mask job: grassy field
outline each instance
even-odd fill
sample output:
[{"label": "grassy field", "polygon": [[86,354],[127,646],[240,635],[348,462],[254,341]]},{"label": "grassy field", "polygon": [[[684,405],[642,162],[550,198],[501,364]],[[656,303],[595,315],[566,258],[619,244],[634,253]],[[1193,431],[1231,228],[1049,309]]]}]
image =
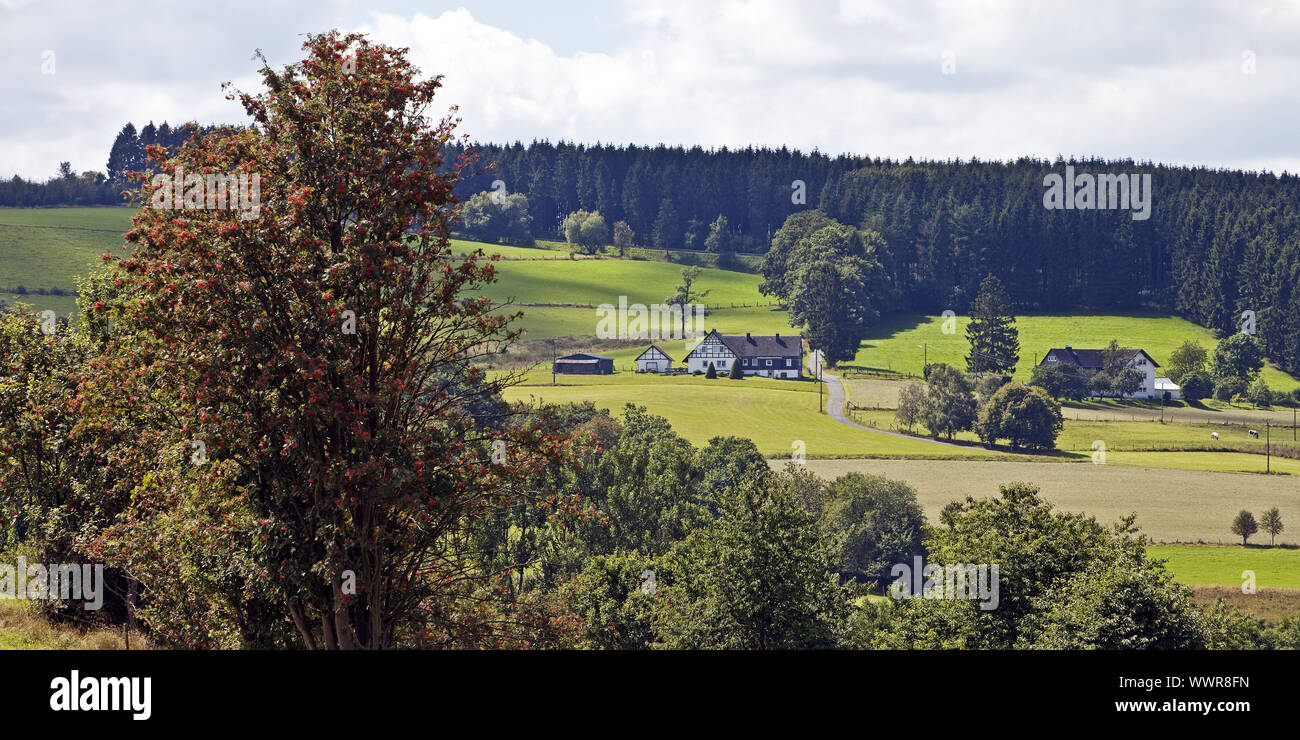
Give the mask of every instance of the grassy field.
[{"label": "grassy field", "polygon": [[749,436],[765,455],[788,459],[800,441],[808,457],[854,456],[943,457],[991,458],[998,454],[982,449],[958,450],[918,440],[896,438],[846,427],[819,413],[816,383],[752,378],[737,382],[724,378],[709,380],[701,376],[665,376],[623,373],[612,376],[559,376],[560,385],[551,387],[549,370],[541,369],[530,374],[529,384],[508,389],[507,400],[539,400],[558,403],[588,401],[617,415],[628,401],[646,406],[650,412],[667,417],[675,431],[698,446],[717,435]]},{"label": "grassy field", "polygon": [[[1229,531],[1233,516],[1243,508],[1259,513],[1275,505],[1281,510],[1284,522],[1300,519],[1300,486],[1294,476],[1269,476],[1114,464],[1098,465],[1087,462],[1038,462],[880,459],[876,460],[808,460],[809,470],[828,478],[857,471],[905,481],[914,487],[928,518],[934,522],[945,503],[971,495],[978,498],[997,494],[999,485],[1017,481],[1038,485],[1044,498],[1063,510],[1091,513],[1104,523],[1116,521],[1122,516],[1136,511],[1141,531],[1160,542],[1200,542],[1230,544],[1241,541]],[[1295,544],[1300,536],[1300,523],[1295,523],[1279,537],[1278,544]]]},{"label": "grassy field", "polygon": [[[40,614],[30,609],[25,602],[0,598],[0,650],[122,650],[125,646],[122,632],[118,630],[95,629],[83,630],[67,625],[53,623]],[[131,649],[145,649],[149,646],[142,634],[131,633]]]},{"label": "grassy field", "polygon": [[[1167,560],[1167,565],[1178,581],[1191,585],[1220,586],[1235,586],[1239,589],[1243,583],[1242,571],[1253,571],[1256,579],[1255,585],[1260,588],[1300,589],[1300,549],[1250,546],[1154,545],[1147,550],[1150,556]],[[1252,540],[1260,540],[1258,534]]]},{"label": "grassy field", "polygon": [[[499,281],[481,291],[497,300],[512,297],[527,303],[592,305],[618,304],[620,296],[626,296],[629,303],[653,304],[662,302],[676,291],[682,269],[680,265],[658,262],[609,259],[575,260],[503,261],[498,266]],[[759,276],[704,267],[693,289],[710,291],[701,302],[708,306],[753,305],[772,301],[758,293]]]},{"label": "grassy field", "polygon": [[[1182,319],[1159,314],[1103,315],[1079,314],[1075,315],[1038,315],[1017,317],[1021,350],[1015,378],[1023,382],[1028,380],[1033,366],[1051,348],[1069,345],[1079,348],[1103,348],[1113,338],[1120,340],[1122,346],[1143,348],[1159,363],[1166,363],[1171,353],[1185,340],[1196,340],[1211,352],[1217,341],[1209,330]],[[891,371],[920,376],[924,361],[945,362],[963,368],[969,347],[965,335],[966,317],[956,317],[952,333],[944,333],[944,317],[912,315],[891,317],[882,322],[863,343],[854,360],[841,367]],[[1264,378],[1271,388],[1285,390],[1300,387],[1300,382],[1275,368],[1265,367]]]}]

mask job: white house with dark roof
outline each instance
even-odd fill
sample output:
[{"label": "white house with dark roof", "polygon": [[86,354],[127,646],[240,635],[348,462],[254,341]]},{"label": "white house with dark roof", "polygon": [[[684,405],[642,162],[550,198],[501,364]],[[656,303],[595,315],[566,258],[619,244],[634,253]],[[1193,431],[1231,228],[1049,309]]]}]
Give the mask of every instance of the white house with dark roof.
[{"label": "white house with dark roof", "polygon": [[[1129,398],[1159,399],[1165,391],[1171,391],[1171,399],[1180,397],[1180,389],[1167,378],[1156,376],[1156,369],[1160,366],[1147,352],[1139,349],[1121,349],[1118,360],[1126,367],[1138,371],[1143,377],[1142,387],[1136,392],[1125,396]],[[1103,370],[1106,364],[1104,349],[1077,349],[1067,344],[1064,348],[1053,348],[1044,357],[1039,366],[1051,366],[1059,364],[1070,364],[1078,367],[1085,379]]]},{"label": "white house with dark roof", "polygon": [[707,372],[708,365],[712,362],[718,375],[729,373],[733,365],[739,363],[744,374],[767,377],[797,379],[802,377],[802,339],[800,335],[722,335],[716,330],[711,330],[684,359],[688,372]]},{"label": "white house with dark roof", "polygon": [[672,369],[673,361],[668,354],[656,345],[652,345],[635,359],[638,372],[666,372]]}]

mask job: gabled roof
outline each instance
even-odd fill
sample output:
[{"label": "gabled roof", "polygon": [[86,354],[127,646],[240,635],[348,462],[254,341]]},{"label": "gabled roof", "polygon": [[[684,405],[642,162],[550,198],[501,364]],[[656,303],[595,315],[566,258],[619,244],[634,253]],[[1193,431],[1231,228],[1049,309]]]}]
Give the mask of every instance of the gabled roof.
[{"label": "gabled roof", "polygon": [[[1086,369],[1099,369],[1105,366],[1105,349],[1078,349],[1068,346],[1064,348],[1051,348],[1039,365],[1047,364],[1047,357],[1055,354],[1059,362],[1073,364]],[[1155,368],[1160,366],[1148,353],[1140,349],[1120,349],[1119,361],[1128,366],[1137,355],[1142,354]]]},{"label": "gabled roof", "polygon": [[743,336],[735,335],[722,335],[715,329],[708,332],[698,345],[686,355],[686,360],[711,336],[715,336],[725,347],[738,357],[786,357],[802,355],[802,344],[801,335],[755,335],[747,334]]},{"label": "gabled roof", "polygon": [[722,342],[734,353],[739,357],[785,357],[802,354],[802,345],[800,335],[753,335],[747,334],[743,336],[720,336]]},{"label": "gabled roof", "polygon": [[573,362],[592,362],[598,360],[611,360],[614,358],[604,356],[586,353],[577,353],[558,358],[556,361]]},{"label": "gabled roof", "polygon": [[634,361],[639,360],[647,354],[652,350],[656,350],[664,355],[670,362],[674,359],[666,352],[657,346],[653,344],[636,357]]}]

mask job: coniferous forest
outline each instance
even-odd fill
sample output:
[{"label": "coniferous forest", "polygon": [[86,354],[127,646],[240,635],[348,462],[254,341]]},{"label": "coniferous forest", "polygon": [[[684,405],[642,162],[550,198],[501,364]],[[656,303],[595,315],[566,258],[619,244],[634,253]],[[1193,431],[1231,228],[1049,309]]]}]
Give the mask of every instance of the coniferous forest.
[{"label": "coniferous forest", "polygon": [[[558,144],[544,142],[471,145],[478,157],[456,189],[461,200],[501,182],[507,192],[526,194],[535,238],[559,238],[564,217],[577,210],[599,211],[608,223],[626,221],[639,245],[667,249],[704,249],[710,224],[723,215],[739,252],[762,253],[789,215],[817,207],[838,221],[879,232],[888,247],[882,261],[895,287],[896,311],[965,311],[986,274],[1000,277],[1019,311],[1151,310],[1172,312],[1225,335],[1238,331],[1243,310],[1256,311],[1259,335],[1271,360],[1292,373],[1300,368],[1300,180],[1293,175],[1178,167],[1124,160],[906,161],[761,148],[734,149]],[[143,146],[158,142],[174,152],[187,138],[187,128],[147,125],[138,133],[128,122],[114,142],[104,175],[67,171],[43,184],[15,178],[0,184],[0,206],[112,204],[118,201],[127,171],[143,166]],[[1150,218],[1135,220],[1131,210],[1050,210],[1044,207],[1044,176],[1062,173],[1068,163],[1081,173],[1151,174]],[[445,161],[453,161],[463,145],[450,145]]]}]

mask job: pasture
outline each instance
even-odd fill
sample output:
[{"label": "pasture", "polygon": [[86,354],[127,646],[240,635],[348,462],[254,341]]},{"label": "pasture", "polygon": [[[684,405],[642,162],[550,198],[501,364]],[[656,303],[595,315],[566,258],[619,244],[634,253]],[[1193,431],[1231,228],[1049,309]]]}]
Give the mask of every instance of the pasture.
[{"label": "pasture", "polygon": [[[742,436],[751,438],[764,455],[788,460],[800,442],[807,457],[872,456],[939,458],[991,458],[999,454],[978,448],[954,449],[924,441],[887,436],[856,429],[838,423],[818,411],[817,385],[810,381],[775,380],[751,378],[741,381],[685,375],[674,376],[622,373],[611,376],[559,375],[557,387],[550,385],[550,368],[539,368],[530,373],[526,384],[508,389],[504,396],[509,400],[535,400],[558,403],[590,401],[618,416],[626,403],[636,403],[668,419],[675,431],[698,446],[715,436]],[[612,353],[618,363],[627,354]]]},{"label": "pasture", "polygon": [[[1123,347],[1142,347],[1159,363],[1165,364],[1173,351],[1188,338],[1197,341],[1211,353],[1217,342],[1211,331],[1183,319],[1161,314],[1098,315],[1094,314],[1018,315],[1016,322],[1020,340],[1020,360],[1013,378],[1026,383],[1036,362],[1053,347],[1102,348],[1114,337]],[[969,346],[965,334],[967,317],[955,316],[952,333],[944,333],[945,318],[938,316],[903,315],[886,318],[872,330],[853,360],[841,365],[846,369],[876,370],[921,376],[924,362],[944,362],[964,369]],[[1300,382],[1274,367],[1265,367],[1263,376],[1273,390],[1288,390],[1300,386]]]},{"label": "pasture", "polygon": [[1256,588],[1300,589],[1300,549],[1256,546],[1262,543],[1267,545],[1267,535],[1262,539],[1257,535],[1251,538],[1253,546],[1244,547],[1239,545],[1217,546],[1195,545],[1154,545],[1147,548],[1150,556],[1167,560],[1167,566],[1179,582],[1191,585],[1241,587],[1243,583],[1243,571],[1254,571]]},{"label": "pasture", "polygon": [[1278,537],[1278,545],[1300,542],[1300,487],[1295,476],[1270,476],[1211,471],[1162,468],[1147,465],[1093,464],[1089,462],[1047,462],[877,459],[871,460],[809,460],[806,464],[813,473],[830,478],[856,471],[905,481],[914,488],[929,520],[935,522],[942,507],[950,501],[996,495],[1000,485],[1018,481],[1038,486],[1043,497],[1062,510],[1089,513],[1108,524],[1129,513],[1137,513],[1140,530],[1157,542],[1199,542],[1229,544],[1241,541],[1229,529],[1233,516],[1243,508],[1259,513],[1275,505],[1281,510],[1284,521],[1296,521]]}]

